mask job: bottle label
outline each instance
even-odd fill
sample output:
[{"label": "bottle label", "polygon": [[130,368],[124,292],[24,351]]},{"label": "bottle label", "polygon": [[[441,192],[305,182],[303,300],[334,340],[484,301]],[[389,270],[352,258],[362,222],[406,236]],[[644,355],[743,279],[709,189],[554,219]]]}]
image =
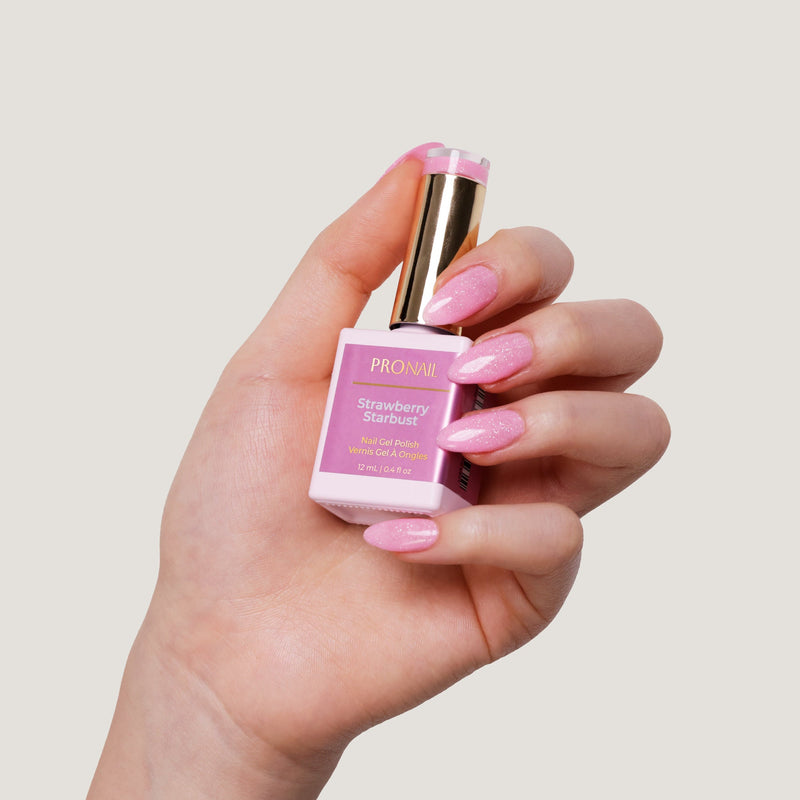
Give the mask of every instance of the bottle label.
[{"label": "bottle label", "polygon": [[320,471],[409,480],[447,482],[452,473],[456,481],[464,459],[458,454],[447,453],[436,445],[436,437],[442,428],[472,408],[474,389],[453,384],[447,379],[447,371],[456,353],[395,347],[346,344],[343,350],[330,420],[320,465]]}]

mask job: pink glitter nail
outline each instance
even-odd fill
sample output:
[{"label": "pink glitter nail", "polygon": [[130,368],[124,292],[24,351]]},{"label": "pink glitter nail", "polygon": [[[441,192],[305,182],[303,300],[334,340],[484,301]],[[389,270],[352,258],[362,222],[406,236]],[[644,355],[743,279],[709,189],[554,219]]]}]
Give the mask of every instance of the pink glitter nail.
[{"label": "pink glitter nail", "polygon": [[533,350],[530,340],[524,334],[513,333],[496,336],[478,343],[465,353],[455,359],[448,371],[448,378],[455,383],[479,383],[490,384],[509,377],[532,362]]},{"label": "pink glitter nail", "polygon": [[451,279],[435,293],[423,311],[423,318],[429,325],[448,325],[467,318],[485,307],[498,295],[498,280],[493,270],[483,266],[476,266],[468,269]]},{"label": "pink glitter nail", "polygon": [[444,428],[437,437],[437,445],[446,450],[465,453],[483,453],[500,449],[516,441],[524,433],[525,425],[520,415],[514,411],[507,409],[497,409],[464,417]]},{"label": "pink glitter nail", "polygon": [[372,525],[364,531],[364,539],[370,544],[378,548],[394,552],[415,552],[427,549],[434,544],[438,536],[438,528],[432,520],[427,518],[410,518],[406,519],[389,520]]}]

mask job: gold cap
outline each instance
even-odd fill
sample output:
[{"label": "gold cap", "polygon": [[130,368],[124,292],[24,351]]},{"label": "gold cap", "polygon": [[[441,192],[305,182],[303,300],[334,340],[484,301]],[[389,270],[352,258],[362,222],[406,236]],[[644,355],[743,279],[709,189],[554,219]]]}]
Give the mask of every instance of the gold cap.
[{"label": "gold cap", "polygon": [[485,178],[488,173],[489,161],[462,151],[441,148],[430,151],[426,159],[416,205],[415,217],[416,221],[403,264],[390,324],[391,328],[407,325],[423,325],[459,335],[462,330],[458,326],[427,326],[423,319],[422,312],[434,293],[433,287],[439,274],[457,258],[476,246],[480,221],[485,195]]}]

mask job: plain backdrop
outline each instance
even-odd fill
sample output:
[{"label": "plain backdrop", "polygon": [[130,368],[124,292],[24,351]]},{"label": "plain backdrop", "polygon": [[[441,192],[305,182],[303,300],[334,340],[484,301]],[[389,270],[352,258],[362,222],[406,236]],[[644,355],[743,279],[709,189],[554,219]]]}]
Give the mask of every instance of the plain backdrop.
[{"label": "plain backdrop", "polygon": [[[793,4],[786,2],[536,2],[272,3],[258,2],[7,2],[0,7],[0,282],[2,558],[0,562],[2,797],[83,797],[111,719],[125,657],[147,606],[156,575],[159,521],[169,483],[202,408],[226,360],[261,318],[313,236],[371,185],[400,152],[431,138],[482,153],[493,161],[481,238],[500,228],[531,223],[554,230],[573,248],[577,269],[566,299],[631,296],[651,308],[666,333],[662,359],[634,390],[653,396],[670,414],[674,439],[664,460],[635,486],[587,517],[583,571],[560,617],[539,639],[424,705],[359,737],[348,750],[322,798],[711,798],[798,798],[798,522],[797,329],[798,253],[798,54]],[[373,299],[360,325],[384,328],[394,292],[394,277]]]}]

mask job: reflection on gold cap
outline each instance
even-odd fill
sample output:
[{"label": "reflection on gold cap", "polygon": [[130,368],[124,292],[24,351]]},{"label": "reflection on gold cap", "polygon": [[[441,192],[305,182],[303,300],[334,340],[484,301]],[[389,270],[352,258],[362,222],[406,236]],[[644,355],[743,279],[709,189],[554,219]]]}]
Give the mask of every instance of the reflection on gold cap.
[{"label": "reflection on gold cap", "polygon": [[[434,285],[439,274],[457,258],[476,246],[480,221],[485,195],[485,185],[462,175],[435,173],[422,176],[415,214],[416,223],[404,260],[390,324],[392,328],[408,324],[425,325],[422,312],[434,293]],[[442,326],[441,330],[459,334],[461,329],[455,326]]]}]

